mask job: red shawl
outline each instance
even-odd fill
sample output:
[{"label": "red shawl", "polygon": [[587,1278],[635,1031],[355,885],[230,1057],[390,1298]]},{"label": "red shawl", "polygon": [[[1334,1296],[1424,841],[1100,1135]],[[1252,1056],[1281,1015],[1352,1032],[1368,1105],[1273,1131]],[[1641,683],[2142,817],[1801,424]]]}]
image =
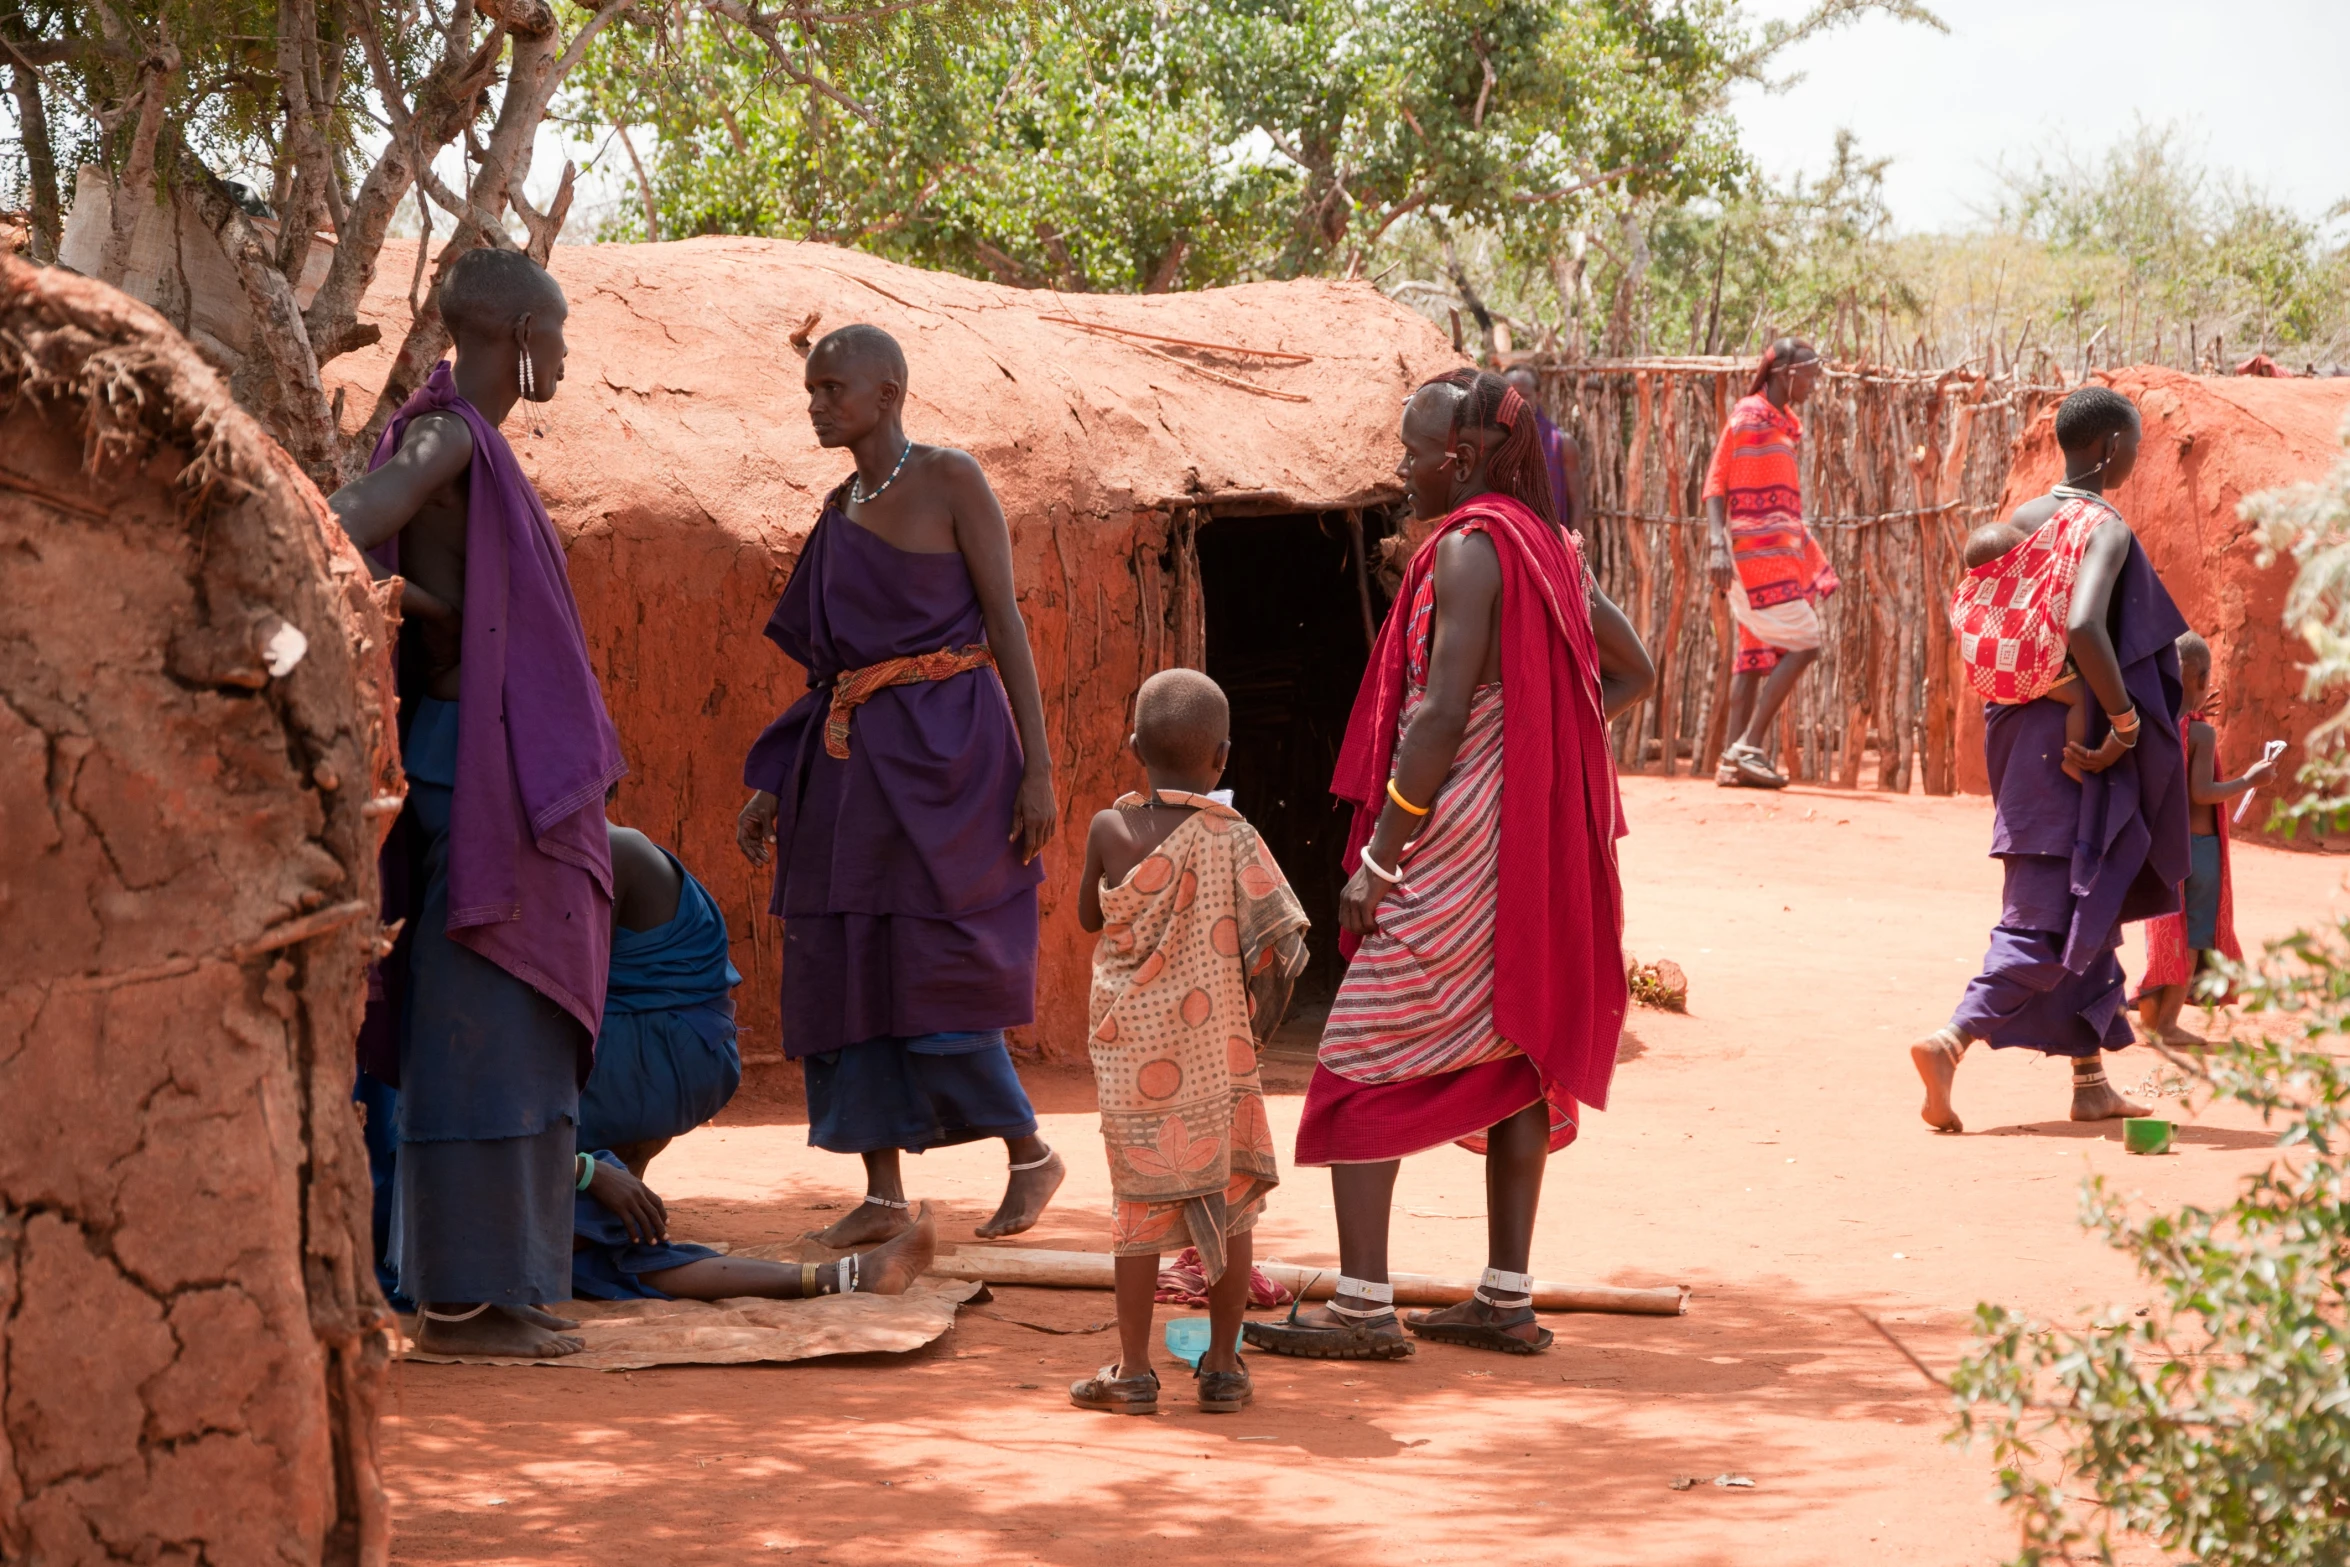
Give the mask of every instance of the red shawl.
[{"label": "red shawl", "polygon": [[[1568,536],[1507,495],[1486,493],[1446,516],[1412,558],[1395,603],[1408,606],[1434,566],[1438,542],[1456,530],[1483,530],[1494,543],[1502,569],[1500,618],[1504,764],[1494,1018],[1499,1033],[1527,1054],[1544,1078],[1595,1109],[1604,1107],[1628,1000],[1615,841],[1625,830],[1600,695],[1598,653],[1580,551]],[[1357,807],[1343,864],[1351,876],[1383,805],[1407,683],[1408,614],[1388,615],[1353,708],[1331,791]]]}]

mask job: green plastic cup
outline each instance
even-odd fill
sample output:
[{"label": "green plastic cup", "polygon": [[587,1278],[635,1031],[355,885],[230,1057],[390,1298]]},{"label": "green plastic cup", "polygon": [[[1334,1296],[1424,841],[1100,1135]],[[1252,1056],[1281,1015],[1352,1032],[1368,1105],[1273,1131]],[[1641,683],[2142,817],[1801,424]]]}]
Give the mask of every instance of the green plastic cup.
[{"label": "green plastic cup", "polygon": [[2149,1155],[2165,1154],[2171,1150],[2174,1125],[2166,1119],[2150,1118],[2130,1118],[2125,1120],[2125,1148],[2130,1154]]}]

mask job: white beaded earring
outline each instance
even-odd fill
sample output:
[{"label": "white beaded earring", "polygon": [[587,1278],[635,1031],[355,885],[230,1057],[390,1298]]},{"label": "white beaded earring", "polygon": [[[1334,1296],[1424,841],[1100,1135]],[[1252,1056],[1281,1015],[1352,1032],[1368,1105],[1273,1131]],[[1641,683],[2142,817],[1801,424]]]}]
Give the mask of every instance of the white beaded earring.
[{"label": "white beaded earring", "polygon": [[518,356],[518,373],[520,394],[523,400],[535,400],[534,372],[530,355],[526,347]]}]

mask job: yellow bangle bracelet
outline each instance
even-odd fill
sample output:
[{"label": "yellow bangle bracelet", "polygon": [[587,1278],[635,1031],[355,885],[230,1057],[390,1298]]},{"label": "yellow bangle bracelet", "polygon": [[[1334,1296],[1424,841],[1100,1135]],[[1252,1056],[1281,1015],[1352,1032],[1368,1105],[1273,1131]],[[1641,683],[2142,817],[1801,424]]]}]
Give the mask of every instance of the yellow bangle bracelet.
[{"label": "yellow bangle bracelet", "polygon": [[1426,817],[1432,810],[1432,805],[1425,807],[1415,805],[1403,797],[1392,776],[1388,781],[1386,788],[1388,796],[1393,803],[1415,817]]}]

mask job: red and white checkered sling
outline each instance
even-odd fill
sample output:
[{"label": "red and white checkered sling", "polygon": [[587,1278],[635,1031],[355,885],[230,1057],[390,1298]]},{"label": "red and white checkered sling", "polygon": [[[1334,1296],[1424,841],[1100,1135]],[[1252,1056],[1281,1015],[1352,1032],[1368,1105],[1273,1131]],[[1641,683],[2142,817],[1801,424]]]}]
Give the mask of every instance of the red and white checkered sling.
[{"label": "red and white checkered sling", "polygon": [[2108,515],[2120,515],[2109,503],[2078,491],[2060,491],[2066,498],[2050,519],[2004,556],[1967,572],[1954,591],[1948,613],[1970,684],[1983,699],[2004,706],[2036,701],[2060,680],[2068,656],[2067,619],[2079,563],[2090,534]]}]

